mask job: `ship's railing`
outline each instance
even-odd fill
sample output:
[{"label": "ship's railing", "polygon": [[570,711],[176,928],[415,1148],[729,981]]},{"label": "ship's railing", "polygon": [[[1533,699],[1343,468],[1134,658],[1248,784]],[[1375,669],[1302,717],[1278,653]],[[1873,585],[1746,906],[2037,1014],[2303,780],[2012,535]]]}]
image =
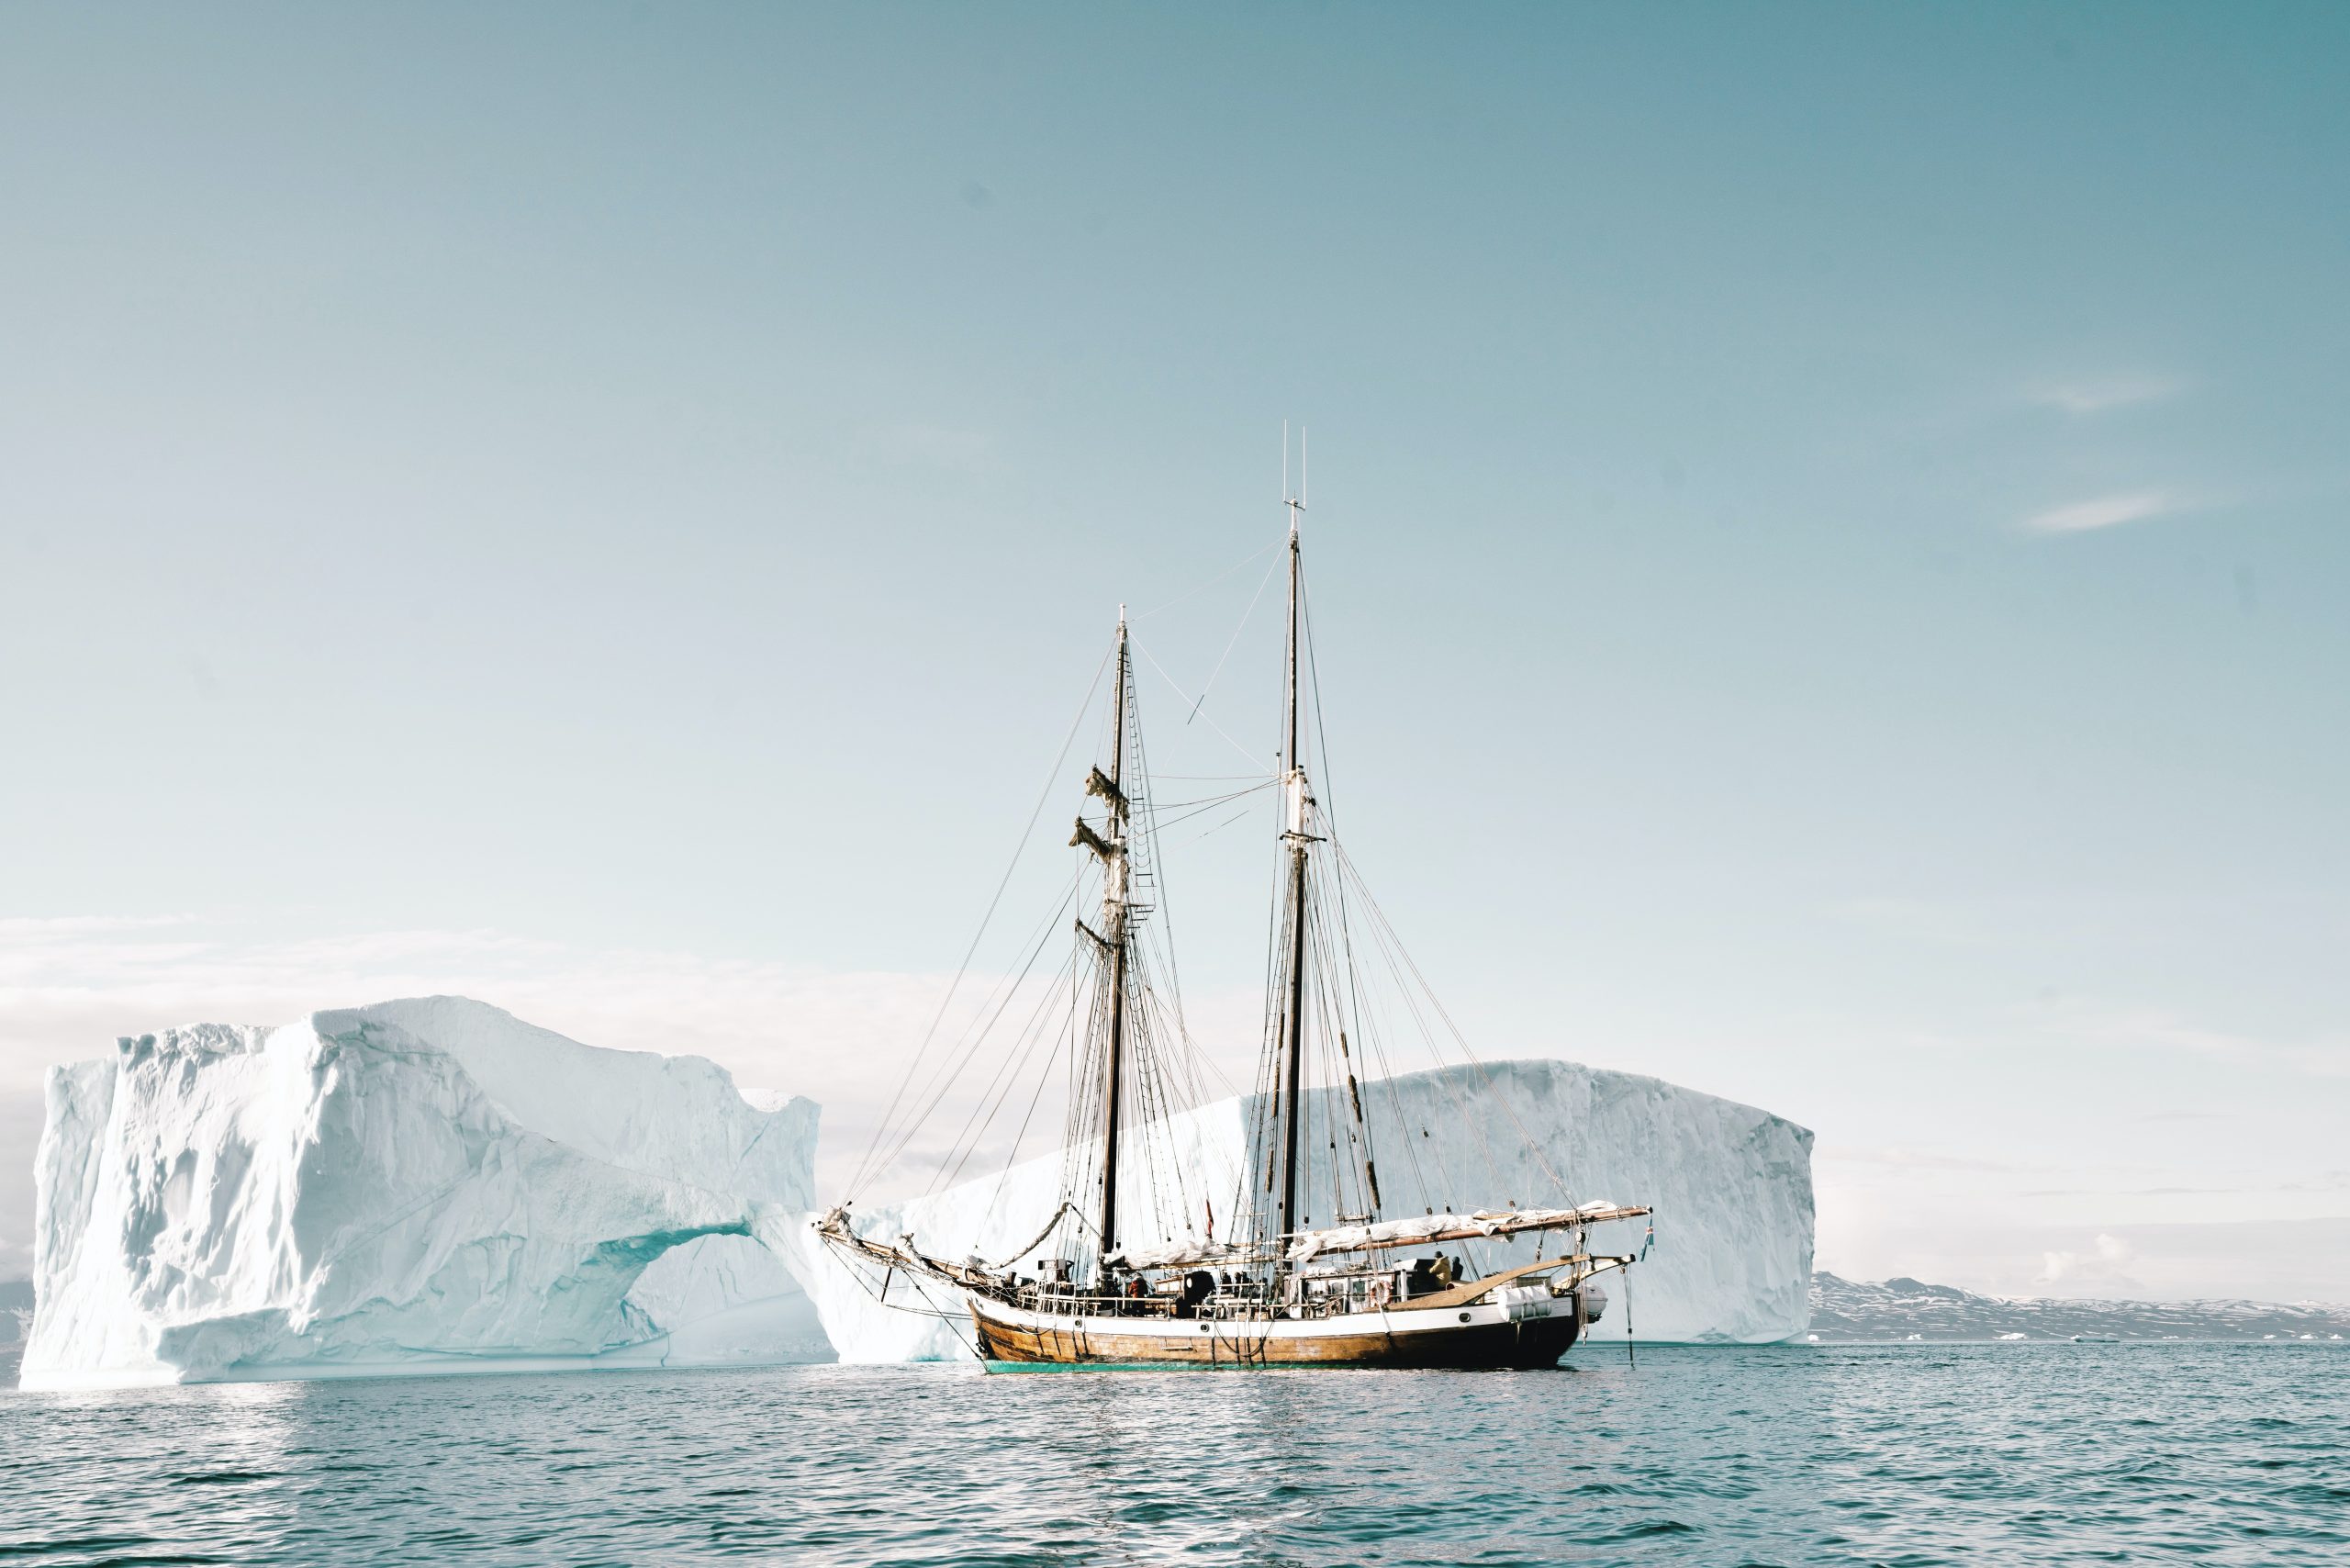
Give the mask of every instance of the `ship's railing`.
[{"label": "ship's railing", "polygon": [[1229,1312],[1252,1310],[1261,1314],[1268,1301],[1264,1295],[1222,1294],[1184,1308],[1178,1296],[1156,1293],[1143,1296],[1061,1292],[1038,1292],[1024,1286],[1016,1294],[1022,1305],[1057,1316],[1161,1317],[1179,1316],[1214,1316]]},{"label": "ship's railing", "polygon": [[[1016,1293],[1017,1305],[1046,1315],[1103,1319],[1262,1320],[1276,1315],[1286,1315],[1263,1290],[1228,1289],[1187,1307],[1176,1296],[1156,1294],[1140,1297],[1077,1292],[1039,1292],[1029,1286]],[[1325,1316],[1320,1303],[1308,1304],[1310,1316]]]},{"label": "ship's railing", "polygon": [[1323,1318],[1408,1306],[1407,1298],[1334,1292],[1310,1295],[1302,1301],[1274,1302],[1265,1292],[1221,1294],[1186,1307],[1175,1297],[1156,1294],[1144,1297],[1073,1293],[1038,1293],[1030,1288],[1015,1293],[1015,1305],[1047,1315],[1089,1319],[1263,1321],[1276,1316],[1292,1320]]},{"label": "ship's railing", "polygon": [[1136,1298],[1086,1295],[1050,1295],[1040,1297],[1023,1292],[1014,1304],[1046,1315],[1108,1324],[1120,1320],[1163,1321],[1263,1322],[1276,1317],[1287,1320],[1315,1320],[1386,1310],[1411,1310],[1411,1299],[1379,1299],[1334,1294],[1277,1304],[1262,1296],[1212,1298],[1183,1310],[1175,1300],[1164,1297]]}]

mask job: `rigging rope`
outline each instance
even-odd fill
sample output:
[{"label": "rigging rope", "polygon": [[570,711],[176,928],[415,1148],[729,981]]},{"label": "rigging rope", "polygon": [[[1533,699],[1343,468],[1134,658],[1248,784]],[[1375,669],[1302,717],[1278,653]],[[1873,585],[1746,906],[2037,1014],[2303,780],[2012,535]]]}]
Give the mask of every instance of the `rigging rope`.
[{"label": "rigging rope", "polygon": [[961,1056],[945,1060],[923,1092],[929,1096],[920,1111],[911,1114],[901,1135],[871,1173],[876,1180],[901,1158],[924,1123],[934,1113],[975,1056],[987,1033],[1005,1011],[1039,957],[1061,913],[1067,909],[1074,890],[1040,925],[1028,956],[1016,975],[1001,983],[961,1041]]},{"label": "rigging rope", "polygon": [[1135,622],[1152,617],[1215,584],[1248,565],[1268,552],[1279,547],[1282,541],[1276,540],[1236,562],[1213,577],[1151,609],[1131,618]]},{"label": "rigging rope", "polygon": [[985,1089],[947,1155],[942,1161],[927,1193],[934,1193],[953,1183],[973,1154],[1019,1080],[1018,1074],[1046,1036],[1036,1032],[1036,1024],[1056,996],[1060,979],[1072,969],[1075,957],[1074,953],[1042,995],[1027,1024],[1023,1026],[1016,1053],[1008,1053]]},{"label": "rigging rope", "polygon": [[[1133,646],[1143,654],[1171,689],[1187,701],[1192,700],[1143,644],[1136,638],[1132,640]],[[1253,764],[1261,764],[1262,760],[1232,737],[1212,718],[1201,713],[1200,717],[1205,718],[1211,728]]]},{"label": "rigging rope", "polygon": [[1102,676],[1115,652],[1114,644],[1097,666],[1077,715],[1049,772],[1047,781],[1013,850],[1013,856],[953,978],[919,1044],[912,1062],[901,1078],[849,1183],[846,1195],[854,1197],[876,1173],[869,1165],[901,1103],[905,1089],[918,1074],[923,1060],[984,935],[1046,803],[1069,751],[1082,725]]},{"label": "rigging rope", "polygon": [[[1374,919],[1393,943],[1395,955],[1400,957],[1471,1065],[1475,1067],[1490,1092],[1493,1086],[1490,1071],[1472,1047],[1404,946],[1374,897],[1371,893],[1342,846],[1332,844],[1348,876],[1353,880]],[[1536,1161],[1561,1196],[1567,1195],[1567,1186],[1505,1097],[1496,1093],[1494,1097]]]},{"label": "rigging rope", "polygon": [[1245,629],[1272,577],[1282,562],[1277,559],[1270,564],[1218,660],[1186,721],[1187,725],[1199,716],[1201,708]]},{"label": "rigging rope", "polygon": [[1011,1148],[990,1199],[990,1212],[1001,1203],[1003,1186],[1018,1159],[1019,1153],[1046,1087],[1051,1080],[1051,1065],[1072,1038],[1075,1027],[1073,1005],[1068,1026],[1056,1034],[1054,1048],[1037,1076],[1036,1086],[1020,1126],[1014,1136]]},{"label": "rigging rope", "polygon": [[993,1269],[1013,1268],[1018,1260],[1040,1246],[1060,1224],[1063,1218],[1076,1211],[1073,1204],[1065,1199],[1056,1210],[1041,1230],[1023,1247],[1013,1249],[1003,1259],[988,1266]]}]

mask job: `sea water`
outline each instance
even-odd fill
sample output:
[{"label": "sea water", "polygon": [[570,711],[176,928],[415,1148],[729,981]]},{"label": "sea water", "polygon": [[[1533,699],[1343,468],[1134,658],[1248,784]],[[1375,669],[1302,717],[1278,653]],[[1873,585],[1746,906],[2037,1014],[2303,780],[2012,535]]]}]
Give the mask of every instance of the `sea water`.
[{"label": "sea water", "polygon": [[1617,1563],[2350,1562],[2350,1351],[2322,1345],[2074,1345],[1641,1350],[1636,1367],[1603,1340],[1544,1372],[1136,1372],[988,1376],[964,1368],[834,1366],[223,1385],[99,1394],[0,1395],[0,1563]]}]

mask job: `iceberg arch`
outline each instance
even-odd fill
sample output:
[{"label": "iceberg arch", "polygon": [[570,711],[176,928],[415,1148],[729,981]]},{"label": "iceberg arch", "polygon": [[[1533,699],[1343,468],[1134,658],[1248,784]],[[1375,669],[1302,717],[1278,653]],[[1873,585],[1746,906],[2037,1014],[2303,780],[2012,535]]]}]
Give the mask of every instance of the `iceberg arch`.
[{"label": "iceberg arch", "polygon": [[810,1208],[817,1106],[800,1098],[754,1107],[711,1061],[589,1047],[475,1001],[440,996],[319,1014],[280,1029],[206,1025],[121,1040],[114,1058],[52,1069],[37,1166],[36,1316],[19,1374],[27,1388],[722,1360],[820,1344],[808,1304],[786,1267],[754,1236],[764,1210]]}]

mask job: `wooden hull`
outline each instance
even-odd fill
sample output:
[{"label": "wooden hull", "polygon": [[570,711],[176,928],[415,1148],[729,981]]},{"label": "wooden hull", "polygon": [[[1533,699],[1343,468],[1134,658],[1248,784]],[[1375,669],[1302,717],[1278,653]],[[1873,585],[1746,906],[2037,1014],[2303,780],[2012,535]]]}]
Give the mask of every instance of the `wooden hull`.
[{"label": "wooden hull", "polygon": [[969,1301],[983,1361],[1010,1368],[1035,1366],[1234,1369],[1326,1366],[1377,1368],[1538,1368],[1554,1365],[1581,1334],[1579,1298],[1418,1311],[1406,1309],[1308,1319],[1085,1316],[1039,1312],[975,1296]]}]

